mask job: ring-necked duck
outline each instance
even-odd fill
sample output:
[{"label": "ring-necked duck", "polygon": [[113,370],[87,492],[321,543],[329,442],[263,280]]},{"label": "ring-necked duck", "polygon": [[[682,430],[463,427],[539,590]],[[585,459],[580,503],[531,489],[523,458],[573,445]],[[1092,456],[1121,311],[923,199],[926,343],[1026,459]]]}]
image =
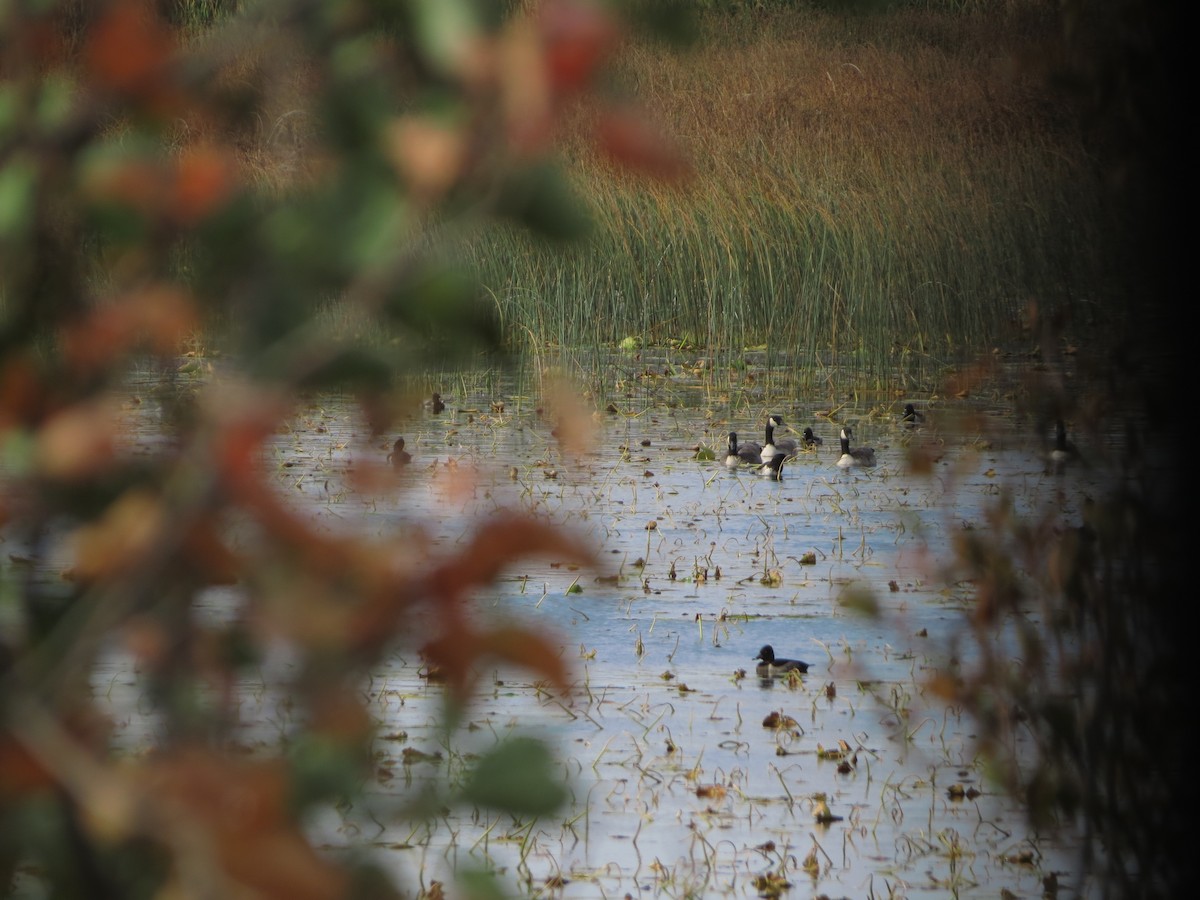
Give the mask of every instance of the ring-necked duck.
[{"label": "ring-necked duck", "polygon": [[764,645],[754,659],[760,661],[756,671],[759,676],[767,677],[784,674],[793,671],[806,674],[810,664],[800,660],[784,658],[776,658],[772,645]]},{"label": "ring-necked duck", "polygon": [[388,459],[395,469],[400,469],[412,462],[412,457],[410,453],[405,450],[405,441],[403,437],[399,437],[394,443],[392,451],[388,455]]},{"label": "ring-necked duck", "polygon": [[923,424],[925,420],[924,414],[916,410],[914,404],[908,402],[904,408],[900,421],[903,426],[911,428],[917,427]]}]

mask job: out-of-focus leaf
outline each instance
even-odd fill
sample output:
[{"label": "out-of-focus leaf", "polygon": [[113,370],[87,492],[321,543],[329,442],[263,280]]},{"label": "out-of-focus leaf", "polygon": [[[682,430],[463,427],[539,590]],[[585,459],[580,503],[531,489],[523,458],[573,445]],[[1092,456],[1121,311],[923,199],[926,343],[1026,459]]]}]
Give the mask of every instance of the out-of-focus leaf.
[{"label": "out-of-focus leaf", "polygon": [[41,429],[38,436],[38,457],[40,470],[51,478],[67,480],[84,478],[105,471],[112,464],[117,428],[116,410],[112,400],[103,400],[72,406],[54,415]]},{"label": "out-of-focus leaf", "polygon": [[361,786],[364,774],[364,760],[351,744],[320,733],[305,732],[293,742],[289,755],[291,782],[290,803],[295,810],[303,810],[317,803],[328,801],[337,801],[356,796]]},{"label": "out-of-focus leaf", "polygon": [[414,0],[411,5],[420,47],[433,67],[446,74],[460,76],[470,74],[474,68],[483,34],[476,4],[470,0]]},{"label": "out-of-focus leaf", "polygon": [[37,171],[33,160],[16,156],[0,168],[0,241],[9,241],[27,234],[34,219],[34,210],[36,199]]},{"label": "out-of-focus leaf", "polygon": [[235,165],[228,153],[214,146],[191,147],[181,154],[175,164],[174,179],[169,205],[170,216],[179,224],[190,227],[211,215],[230,198],[236,184]]},{"label": "out-of-focus leaf", "polygon": [[570,93],[580,90],[589,84],[600,67],[617,46],[622,36],[621,24],[603,5],[589,0],[548,0],[540,5],[538,23],[544,45],[545,61],[552,85],[558,93]]},{"label": "out-of-focus leaf", "polygon": [[425,349],[449,356],[477,350],[494,348],[499,342],[499,330],[493,306],[481,302],[477,280],[459,266],[432,259],[425,259],[411,265],[397,278],[386,296],[382,312],[392,321],[414,329],[426,340],[431,338],[441,341],[438,345],[427,345]]},{"label": "out-of-focus leaf", "polygon": [[644,112],[627,108],[605,110],[597,123],[597,139],[600,147],[606,154],[623,167],[666,181],[680,180],[691,174],[690,164],[676,145]]},{"label": "out-of-focus leaf", "polygon": [[315,390],[345,389],[350,390],[383,390],[393,383],[395,376],[394,368],[366,346],[349,345],[333,351],[324,362],[309,371],[300,383],[301,388]]},{"label": "out-of-focus leaf", "polygon": [[463,789],[463,797],[468,802],[521,815],[547,815],[558,809],[566,799],[567,793],[552,756],[543,742],[530,738],[517,737],[503,742],[480,759],[468,777]]},{"label": "out-of-focus leaf", "polygon": [[637,0],[622,0],[619,4],[622,13],[633,26],[647,34],[658,37],[675,46],[687,47],[693,44],[698,37],[697,4],[692,0],[658,0],[648,3]]},{"label": "out-of-focus leaf", "polygon": [[75,536],[76,560],[74,574],[77,579],[85,582],[112,577],[131,571],[142,564],[164,525],[164,510],[158,497],[147,491],[129,491],[116,501],[101,520],[80,529]]},{"label": "out-of-focus leaf", "polygon": [[861,586],[851,586],[845,590],[839,598],[839,601],[844,607],[871,617],[879,616],[879,605],[878,600],[873,592]]},{"label": "out-of-focus leaf", "polygon": [[468,151],[467,135],[462,123],[443,121],[424,116],[406,116],[395,120],[386,130],[384,135],[388,154],[414,195],[427,201],[438,200],[452,187],[463,173]]},{"label": "out-of-focus leaf", "polygon": [[163,113],[170,107],[172,94],[169,73],[175,48],[175,43],[172,33],[159,18],[153,4],[147,0],[116,0],[105,7],[89,32],[83,56],[84,64],[93,85],[135,99],[153,102]]},{"label": "out-of-focus leaf", "polygon": [[538,234],[560,240],[572,240],[582,238],[590,230],[592,223],[581,199],[577,197],[557,167],[544,163],[529,166],[513,172],[501,187],[496,206],[497,212],[516,221]]},{"label": "out-of-focus leaf", "polygon": [[460,890],[458,895],[468,900],[509,900],[510,895],[494,871],[476,868],[459,869],[456,875],[456,883]]},{"label": "out-of-focus leaf", "polygon": [[220,874],[233,885],[257,896],[295,898],[299,900],[339,900],[347,895],[346,874],[315,852],[293,818],[288,770],[276,761],[233,761],[202,749],[183,749],[150,763],[140,781],[144,786],[146,801],[159,811],[155,821],[172,822],[198,836],[214,851]]},{"label": "out-of-focus leaf", "polygon": [[429,592],[461,600],[469,590],[491,584],[505,568],[524,558],[549,556],[582,565],[595,565],[597,560],[592,548],[557,526],[528,517],[508,512],[499,514],[478,528],[469,544],[459,553],[441,563],[427,577]]}]

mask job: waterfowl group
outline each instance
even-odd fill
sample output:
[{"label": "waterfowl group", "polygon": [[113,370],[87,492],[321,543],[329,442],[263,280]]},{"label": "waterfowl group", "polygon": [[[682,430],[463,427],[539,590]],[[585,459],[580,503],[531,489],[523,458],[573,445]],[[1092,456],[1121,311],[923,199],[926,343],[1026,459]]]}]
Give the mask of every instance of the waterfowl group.
[{"label": "waterfowl group", "polygon": [[735,468],[744,463],[758,465],[761,461],[761,445],[755,442],[745,442],[739,444],[737,432],[728,432],[728,448],[725,460],[725,465],[730,468]]},{"label": "waterfowl group", "polygon": [[841,454],[837,460],[836,465],[840,468],[863,467],[870,467],[876,465],[875,451],[872,447],[850,447],[850,441],[852,434],[850,426],[844,426],[841,430],[840,436]]},{"label": "waterfowl group", "polygon": [[760,677],[769,677],[786,674],[790,672],[806,673],[809,667],[809,663],[797,659],[781,658],[776,657],[772,645],[764,645],[754,659],[760,662],[755,670]]}]

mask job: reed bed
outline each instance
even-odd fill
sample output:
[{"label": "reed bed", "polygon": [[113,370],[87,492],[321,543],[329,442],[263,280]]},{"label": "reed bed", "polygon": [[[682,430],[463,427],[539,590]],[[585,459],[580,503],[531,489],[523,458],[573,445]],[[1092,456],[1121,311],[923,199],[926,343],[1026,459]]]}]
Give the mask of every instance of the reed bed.
[{"label": "reed bed", "polygon": [[954,364],[1020,336],[1028,307],[1070,312],[1081,299],[1101,299],[1112,272],[1114,224],[1104,209],[1092,156],[1061,99],[1050,95],[1042,69],[1027,61],[1031,49],[1048,54],[1055,20],[991,9],[960,13],[909,8],[874,16],[839,16],[808,8],[771,15],[705,18],[697,48],[682,56],[642,43],[629,48],[620,61],[620,87],[670,127],[694,165],[695,177],[680,185],[652,184],[616,171],[590,152],[583,138],[589,111],[580,111],[579,134],[563,148],[576,164],[575,188],[592,212],[594,229],[581,246],[546,246],[515,232],[487,232],[465,247],[512,332],[563,345],[611,345],[633,335],[646,344],[695,343],[718,357],[755,346],[799,366],[839,365],[867,384],[884,385],[898,371],[925,383]]}]

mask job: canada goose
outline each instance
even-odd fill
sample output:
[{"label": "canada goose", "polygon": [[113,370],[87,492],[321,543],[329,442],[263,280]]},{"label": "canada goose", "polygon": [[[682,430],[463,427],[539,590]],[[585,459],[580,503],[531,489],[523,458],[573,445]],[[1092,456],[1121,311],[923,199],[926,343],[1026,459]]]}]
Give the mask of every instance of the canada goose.
[{"label": "canada goose", "polygon": [[840,436],[841,454],[835,465],[841,468],[874,466],[876,462],[874,449],[869,447],[850,447],[851,428],[845,425],[841,430]]},{"label": "canada goose", "polygon": [[391,453],[387,457],[395,469],[400,469],[412,462],[412,457],[410,453],[405,450],[405,441],[403,437],[398,437],[394,443]]},{"label": "canada goose", "polygon": [[1078,449],[1074,443],[1067,439],[1065,425],[1063,419],[1057,419],[1055,429],[1055,443],[1048,456],[1050,463],[1056,470],[1060,470],[1068,464],[1074,462],[1079,461],[1081,457]]},{"label": "canada goose", "polygon": [[804,449],[811,450],[819,446],[823,445],[823,441],[821,437],[816,436],[811,427],[806,427],[803,433],[801,443]]},{"label": "canada goose", "polygon": [[763,477],[779,481],[782,477],[782,465],[788,457],[785,453],[777,452],[770,461],[762,462],[759,467],[759,474]]},{"label": "canada goose", "polygon": [[739,445],[736,432],[730,432],[728,436],[728,451],[725,460],[725,465],[729,468],[735,468],[743,463],[752,464],[758,464],[761,460],[761,446],[755,442],[745,442]]},{"label": "canada goose", "polygon": [[770,415],[765,428],[765,442],[761,450],[760,456],[763,463],[770,463],[777,452],[781,452],[787,457],[795,456],[799,450],[797,440],[786,438],[775,440],[774,435],[774,429],[785,424],[781,417],[777,415]]},{"label": "canada goose", "polygon": [[913,428],[918,427],[924,423],[925,419],[924,414],[916,410],[912,403],[907,403],[904,408],[900,421],[905,427]]},{"label": "canada goose", "polygon": [[776,658],[772,645],[764,645],[754,659],[760,661],[756,671],[759,676],[766,677],[785,674],[794,671],[801,673],[806,673],[809,667],[808,663],[800,660],[783,658]]}]

